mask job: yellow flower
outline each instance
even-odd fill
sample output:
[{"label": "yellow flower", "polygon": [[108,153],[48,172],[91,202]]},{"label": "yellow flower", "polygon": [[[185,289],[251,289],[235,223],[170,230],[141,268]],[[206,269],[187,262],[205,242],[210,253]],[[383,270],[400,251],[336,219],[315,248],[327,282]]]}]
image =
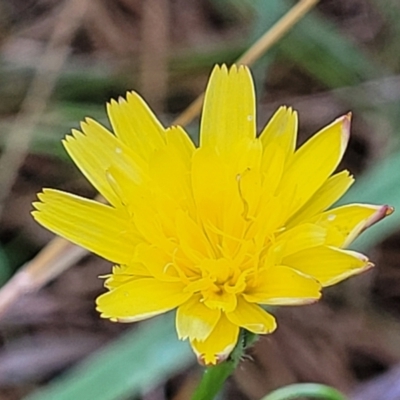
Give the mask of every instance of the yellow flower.
[{"label": "yellow flower", "polygon": [[206,364],[215,364],[227,358],[237,342],[240,327],[260,335],[276,330],[275,318],[262,305],[299,305],[312,303],[320,298],[321,288],[335,284],[373,266],[364,255],[345,249],[359,233],[393,211],[389,206],[354,204],[328,209],[354,182],[348,171],[334,173],[347,145],[350,127],[350,114],[337,119],[296,150],[297,113],[281,106],[257,138],[254,87],[248,67],[217,67],[213,71],[207,87],[201,122],[200,145],[196,148],[186,132],[179,126],[164,128],[138,94],[130,92],[125,99],[109,102],[107,112],[115,135],[93,120],[88,119],[64,141],[65,148],[80,170],[110,204],[105,204],[47,188],[40,195],[33,214],[38,222],[54,232],[117,264],[105,282],[108,292],[97,298],[97,307],[102,317],[121,322],[139,321],[176,308],[176,327],[179,338],[189,340],[200,361]]}]

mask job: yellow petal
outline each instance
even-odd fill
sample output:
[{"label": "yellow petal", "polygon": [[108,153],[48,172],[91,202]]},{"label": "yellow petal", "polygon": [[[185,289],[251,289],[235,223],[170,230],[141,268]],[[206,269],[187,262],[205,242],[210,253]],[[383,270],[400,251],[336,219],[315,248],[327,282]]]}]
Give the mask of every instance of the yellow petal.
[{"label": "yellow petal", "polygon": [[[227,244],[231,251],[242,237],[245,226],[245,222],[259,207],[260,199],[257,195],[257,186],[260,182],[261,178],[258,171],[262,150],[257,140],[248,139],[239,142],[241,146],[237,147],[237,152],[231,153],[232,157],[226,157],[222,160],[220,155],[214,149],[208,148],[197,149],[193,156],[192,165],[192,189],[197,211],[198,220],[202,225],[211,243],[219,243],[218,234],[225,235],[223,240],[229,242],[228,236],[235,237],[237,242]],[[238,218],[231,218],[235,214]]]},{"label": "yellow petal", "polygon": [[185,162],[189,162],[196,148],[193,142],[187,133],[182,127],[178,126],[172,126],[167,129],[165,134],[166,140],[166,144],[170,146],[175,149],[180,156]]},{"label": "yellow petal", "polygon": [[[260,172],[259,168],[252,168],[251,166],[247,166],[239,171],[236,177],[239,195],[242,201],[243,212],[242,216],[247,220],[251,217],[253,220],[259,208],[261,196],[262,184],[262,175]],[[225,222],[232,223],[234,219],[230,216]],[[260,152],[261,154],[261,147]]]},{"label": "yellow petal", "polygon": [[274,195],[283,175],[286,158],[286,154],[284,149],[277,143],[272,142],[264,152],[262,157],[262,161],[261,170],[263,174],[264,179],[263,184],[264,191],[267,196],[272,196]]},{"label": "yellow petal", "polygon": [[252,303],[275,305],[300,305],[312,303],[316,301],[320,298],[321,285],[312,277],[287,266],[281,265],[268,268],[259,274],[254,283],[252,288],[249,288],[244,294],[244,298],[248,301]]},{"label": "yellow petal", "polygon": [[184,292],[184,285],[180,283],[163,282],[150,278],[132,280],[98,297],[96,301],[98,310],[103,318],[108,318],[115,321],[122,322],[133,322],[142,320],[166,312],[179,306],[189,299],[192,294]]},{"label": "yellow petal", "polygon": [[129,263],[133,255],[134,249],[140,238],[131,225],[129,215],[122,209],[118,210],[106,205],[70,194],[46,188],[39,196],[40,202],[35,202],[34,206],[37,210],[32,213],[34,218],[48,229],[57,234],[113,262],[124,264]]},{"label": "yellow petal", "polygon": [[184,253],[190,258],[199,263],[205,258],[213,258],[214,255],[213,250],[204,232],[199,225],[195,223],[189,215],[182,211],[179,211],[176,216],[176,226],[181,248]]},{"label": "yellow petal", "polygon": [[320,282],[322,286],[326,287],[337,283],[351,276],[365,271],[373,266],[364,255],[353,251],[339,249],[326,246],[321,246],[301,251],[291,255],[283,259],[283,263],[301,272],[313,277]]},{"label": "yellow petal", "polygon": [[223,153],[227,151],[241,139],[245,137],[252,139],[255,138],[256,131],[255,96],[253,82],[249,69],[245,66],[232,66],[229,70],[224,64],[222,67],[216,66],[213,70],[206,90],[201,121],[200,138],[200,147],[205,147],[216,148]]},{"label": "yellow petal", "polygon": [[113,266],[111,274],[100,277],[106,279],[104,286],[109,289],[114,289],[132,280],[147,277],[151,277],[148,270],[144,265],[137,263],[131,263],[128,265],[117,265]]},{"label": "yellow petal", "polygon": [[192,347],[198,358],[199,362],[206,365],[214,365],[226,360],[229,356],[236,344],[238,339],[239,329],[237,325],[231,323],[223,313],[216,326],[209,336],[204,341],[192,340],[191,343]]},{"label": "yellow petal", "polygon": [[68,153],[81,171],[97,190],[113,205],[117,206],[121,204],[121,200],[110,185],[106,172],[113,166],[117,165],[126,171],[135,182],[141,182],[143,175],[143,165],[137,162],[137,157],[119,140],[102,126],[93,120],[87,119],[81,126],[84,133],[74,130],[72,131],[73,135],[67,135],[63,143]]},{"label": "yellow petal", "polygon": [[167,143],[158,149],[154,151],[153,156],[149,162],[149,175],[157,189],[162,191],[173,200],[177,207],[192,210],[194,206],[192,196],[190,175],[191,167],[191,158],[195,149],[193,144],[188,137],[185,131],[179,127],[171,127],[166,133]]},{"label": "yellow petal", "polygon": [[350,129],[350,114],[338,119],[315,135],[296,151],[290,164],[285,172],[278,190],[284,197],[289,197],[293,196],[295,200],[291,211],[292,215],[306,203],[324,183],[334,171],[339,163],[342,157],[348,142]]},{"label": "yellow petal", "polygon": [[298,124],[297,112],[285,106],[281,106],[276,112],[260,134],[260,139],[263,145],[265,157],[266,161],[273,158],[277,147],[282,151],[284,160],[289,161],[294,152],[296,144]]},{"label": "yellow petal", "polygon": [[265,239],[269,237],[273,237],[274,233],[281,227],[281,223],[284,218],[286,207],[285,203],[282,198],[275,197],[271,197],[270,199],[261,204],[260,210],[258,215],[253,224],[251,224],[246,234],[246,237],[251,240],[256,242],[258,245],[262,245],[265,243]]},{"label": "yellow petal", "polygon": [[214,309],[220,309],[226,312],[231,312],[236,308],[237,304],[237,296],[233,293],[229,293],[228,291],[224,290],[220,292],[215,292],[210,290],[206,290],[202,292],[204,299],[204,304],[208,307]]},{"label": "yellow petal", "polygon": [[[173,282],[179,281],[181,280],[176,270],[174,269],[169,256],[156,246],[142,242],[137,245],[133,257],[134,264],[139,263],[147,270],[147,275],[155,278],[160,281]],[[129,267],[127,267],[128,271]]]},{"label": "yellow petal", "polygon": [[353,176],[349,174],[349,172],[345,170],[330,177],[317,191],[311,198],[290,220],[287,225],[290,226],[294,226],[309,219],[328,208],[343,196],[354,182]]},{"label": "yellow petal", "polygon": [[239,326],[247,330],[257,334],[265,334],[273,332],[277,328],[276,322],[274,317],[259,306],[248,302],[241,297],[238,299],[237,308],[232,312],[226,314],[227,318],[234,324]]},{"label": "yellow petal", "polygon": [[145,161],[150,159],[154,150],[162,146],[165,141],[164,129],[153,113],[143,99],[136,92],[128,92],[126,100],[121,97],[117,103],[114,99],[107,106],[107,110],[110,121],[116,136],[126,145]]},{"label": "yellow petal", "polygon": [[151,207],[144,208],[143,203],[140,208],[138,207],[134,216],[134,222],[137,230],[147,242],[156,246],[168,254],[172,253],[176,247],[176,240],[165,232],[165,226],[162,222],[161,215],[157,213],[155,209]]},{"label": "yellow petal", "polygon": [[307,248],[318,246],[324,244],[326,237],[326,230],[324,227],[309,223],[305,223],[283,232],[283,233],[276,237],[276,246],[279,246],[282,242],[282,256],[286,256],[297,252]]},{"label": "yellow petal", "polygon": [[213,310],[205,306],[203,302],[201,302],[202,297],[199,295],[193,295],[189,300],[178,308],[176,316],[176,327],[179,339],[186,339],[204,341],[210,334],[215,327],[220,318],[221,311],[217,309]]},{"label": "yellow petal", "polygon": [[[239,195],[238,187],[238,183],[235,175],[226,163],[222,163],[221,160],[214,150],[210,148],[200,148],[194,153],[192,163],[192,188],[199,218],[204,223],[208,223],[220,229],[223,229],[224,214],[231,204],[238,204],[242,207],[242,202]],[[211,237],[210,242],[217,242],[213,238],[215,234],[210,233]]]},{"label": "yellow petal", "polygon": [[[232,147],[234,153],[228,161],[230,162],[230,166],[235,177],[238,174],[242,174],[249,170],[250,171],[254,170],[259,171],[261,165],[263,150],[260,140],[253,138],[243,137],[235,143]],[[220,161],[220,163],[226,160]]]},{"label": "yellow petal", "polygon": [[327,233],[326,244],[330,246],[342,247],[346,247],[363,231],[372,225],[393,212],[393,208],[386,205],[382,206],[362,204],[351,204],[348,205],[329,210],[311,219],[315,223],[327,229]]}]

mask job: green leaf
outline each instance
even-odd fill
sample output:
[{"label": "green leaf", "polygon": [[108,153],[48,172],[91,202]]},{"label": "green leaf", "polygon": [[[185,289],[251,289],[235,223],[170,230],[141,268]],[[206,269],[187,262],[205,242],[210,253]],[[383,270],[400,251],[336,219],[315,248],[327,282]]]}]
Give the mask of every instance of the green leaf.
[{"label": "green leaf", "polygon": [[306,397],[311,399],[330,400],[347,400],[340,392],[333,388],[329,386],[321,384],[313,383],[303,383],[301,384],[294,384],[283,387],[274,391],[268,395],[262,398],[261,400],[293,400],[302,398]]},{"label": "green leaf", "polygon": [[60,400],[83,399],[109,400],[130,398],[150,390],[191,364],[194,360],[194,356],[188,344],[178,340],[175,330],[173,314],[167,314],[136,327],[65,374],[43,389],[25,398],[25,400]]},{"label": "green leaf", "polygon": [[0,246],[0,286],[4,284],[10,277],[12,273],[11,267],[7,256],[2,246]]}]

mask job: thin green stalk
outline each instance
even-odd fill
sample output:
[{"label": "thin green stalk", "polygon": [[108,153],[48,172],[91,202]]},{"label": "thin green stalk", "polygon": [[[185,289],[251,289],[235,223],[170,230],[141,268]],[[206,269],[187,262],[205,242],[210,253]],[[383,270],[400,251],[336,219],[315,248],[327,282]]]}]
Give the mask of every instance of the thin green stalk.
[{"label": "thin green stalk", "polygon": [[246,349],[254,343],[258,336],[242,329],[238,342],[238,343],[228,359],[220,364],[206,368],[199,385],[193,395],[191,400],[213,400],[222,388],[224,383],[229,376],[234,372]]},{"label": "thin green stalk", "polygon": [[193,396],[192,395],[192,400],[213,400],[220,391],[226,379],[232,374],[236,367],[236,362],[233,360],[228,360],[218,365],[206,368],[203,375],[202,379]]},{"label": "thin green stalk", "polygon": [[320,384],[312,383],[306,383],[302,384],[293,384],[276,390],[261,399],[262,400],[293,400],[304,397],[323,400],[346,400],[345,396],[335,389],[329,386]]}]

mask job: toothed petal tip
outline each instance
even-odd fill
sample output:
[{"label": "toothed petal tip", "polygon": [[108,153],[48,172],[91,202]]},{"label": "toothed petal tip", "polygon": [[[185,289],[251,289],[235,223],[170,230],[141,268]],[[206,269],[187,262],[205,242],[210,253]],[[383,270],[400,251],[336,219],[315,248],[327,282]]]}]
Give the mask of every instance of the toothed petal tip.
[{"label": "toothed petal tip", "polygon": [[237,68],[239,67],[235,64],[233,64],[229,69],[229,73],[237,73],[240,68]]},{"label": "toothed petal tip", "polygon": [[228,68],[226,64],[225,63],[220,65],[218,64],[216,64],[213,69],[211,75],[213,75],[215,73],[223,73],[227,74],[228,72]]},{"label": "toothed petal tip", "polygon": [[229,346],[225,349],[217,354],[211,354],[199,353],[195,350],[194,350],[196,354],[197,358],[199,364],[207,367],[212,366],[214,366],[223,362],[227,360],[235,346],[236,343]]}]

